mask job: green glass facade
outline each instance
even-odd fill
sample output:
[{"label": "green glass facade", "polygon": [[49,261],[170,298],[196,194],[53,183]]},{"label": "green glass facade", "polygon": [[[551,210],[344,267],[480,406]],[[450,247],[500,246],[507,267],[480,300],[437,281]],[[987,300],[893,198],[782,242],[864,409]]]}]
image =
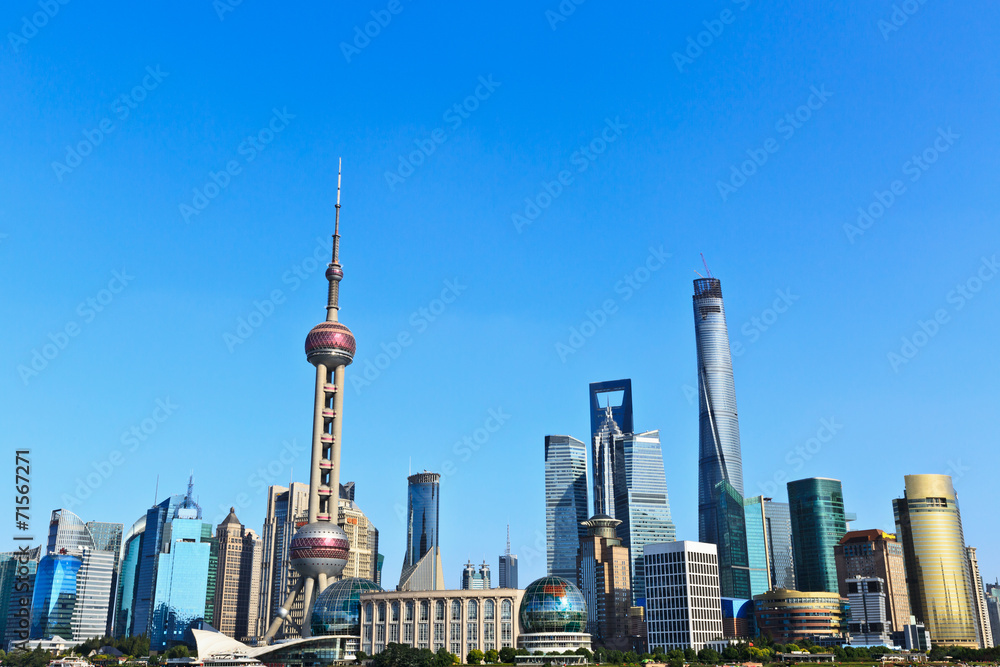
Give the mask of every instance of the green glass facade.
[{"label": "green glass facade", "polygon": [[787,483],[792,534],[796,583],[799,591],[839,593],[839,588],[834,549],[847,531],[842,486],[839,480],[824,478],[808,478]]},{"label": "green glass facade", "polygon": [[744,501],[740,493],[726,481],[716,483],[714,505],[716,517],[718,560],[721,596],[733,598],[750,599],[751,595],[750,568],[747,547],[747,534],[744,505]]},{"label": "green glass facade", "polygon": [[748,562],[751,595],[758,595],[766,592],[771,589],[768,545],[765,528],[764,503],[763,495],[744,500],[744,508]]}]

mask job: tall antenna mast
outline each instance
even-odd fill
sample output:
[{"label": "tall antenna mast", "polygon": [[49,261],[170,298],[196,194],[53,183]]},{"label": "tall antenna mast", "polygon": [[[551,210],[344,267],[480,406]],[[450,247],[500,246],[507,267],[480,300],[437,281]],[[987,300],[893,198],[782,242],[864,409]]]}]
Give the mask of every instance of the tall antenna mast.
[{"label": "tall antenna mast", "polygon": [[711,278],[712,277],[703,253],[700,253],[707,276],[707,277]]},{"label": "tall antenna mast", "polygon": [[506,555],[510,556],[511,551],[510,540],[510,528],[509,523],[508,521],[507,528],[507,534]]}]

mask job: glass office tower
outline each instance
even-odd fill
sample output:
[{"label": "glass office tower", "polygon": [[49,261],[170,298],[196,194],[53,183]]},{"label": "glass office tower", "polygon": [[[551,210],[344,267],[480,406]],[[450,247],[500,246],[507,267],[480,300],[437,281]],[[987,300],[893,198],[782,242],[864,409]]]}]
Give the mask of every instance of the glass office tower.
[{"label": "glass office tower", "polygon": [[117,638],[141,634],[133,628],[135,599],[138,569],[141,556],[142,540],[145,529],[146,516],[143,516],[133,524],[129,530],[123,537],[124,545],[121,562],[114,619],[113,636]]},{"label": "glass office tower", "polygon": [[578,580],[576,556],[579,545],[586,536],[586,527],[581,524],[588,519],[587,453],[583,442],[569,436],[551,435],[545,437],[545,473],[547,574],[567,579],[575,584]]},{"label": "glass office tower", "polygon": [[408,477],[408,501],[406,553],[403,566],[404,570],[418,562],[432,548],[439,546],[438,530],[439,526],[440,474],[425,471]]},{"label": "glass office tower", "polygon": [[751,598],[749,559],[747,551],[747,537],[744,504],[741,494],[727,482],[721,480],[715,487],[716,494],[713,505],[716,510],[715,524],[718,530],[718,538],[717,549],[721,596],[747,600]]},{"label": "glass office tower", "polygon": [[617,535],[630,552],[633,605],[645,606],[645,584],[643,550],[646,544],[673,542],[676,538],[675,525],[672,521],[661,447],[658,430],[620,436],[615,441],[616,460],[620,461],[615,478],[615,517],[622,522],[617,527]]},{"label": "glass office tower", "polygon": [[35,639],[55,635],[68,639],[73,639],[72,625],[73,615],[77,597],[77,576],[83,561],[79,556],[55,553],[43,557],[37,567],[32,602],[30,636]]},{"label": "glass office tower", "polygon": [[744,499],[744,509],[751,596],[762,594],[771,589],[770,560],[766,530],[765,511],[765,500],[763,496]]},{"label": "glass office tower", "polygon": [[767,542],[769,571],[772,588],[783,588],[789,590],[797,590],[795,575],[790,513],[788,503],[776,502],[768,498],[764,498],[763,508],[765,521],[765,533]]},{"label": "glass office tower", "polygon": [[594,514],[605,514],[613,518],[624,519],[616,514],[616,501],[615,476],[621,466],[615,457],[615,439],[633,432],[632,388],[630,379],[593,383],[589,384],[594,506]]},{"label": "glass office tower", "polygon": [[946,475],[906,475],[904,498],[892,500],[898,539],[903,544],[912,613],[924,622],[933,642],[942,645],[979,647],[966,559],[965,543],[959,508],[951,477]]},{"label": "glass office tower", "polygon": [[[191,640],[187,633],[197,621],[202,619],[210,623],[206,602],[209,598],[210,576],[214,584],[214,575],[211,571],[212,544],[206,540],[206,535],[211,536],[213,527],[199,518],[175,518],[164,527],[162,550],[157,559],[157,574],[154,592],[153,611],[149,634],[151,650],[161,651]],[[210,595],[214,599],[214,585]]]},{"label": "glass office tower", "polygon": [[841,482],[835,479],[823,478],[808,478],[787,483],[792,534],[796,582],[800,591],[839,593],[835,556],[835,548],[847,531]]},{"label": "glass office tower", "polygon": [[30,637],[31,615],[31,608],[36,570],[42,554],[42,546],[37,546],[25,552],[18,551],[0,553],[0,649],[6,649],[12,641],[20,641]]},{"label": "glass office tower", "polygon": [[[716,277],[695,279],[693,301],[695,326],[699,399],[699,541],[722,546],[724,528],[716,523],[721,509],[715,506],[718,499],[717,485],[724,481],[742,497],[743,481],[738,420],[731,357],[720,282]],[[728,595],[724,590],[723,597],[745,597]]]}]

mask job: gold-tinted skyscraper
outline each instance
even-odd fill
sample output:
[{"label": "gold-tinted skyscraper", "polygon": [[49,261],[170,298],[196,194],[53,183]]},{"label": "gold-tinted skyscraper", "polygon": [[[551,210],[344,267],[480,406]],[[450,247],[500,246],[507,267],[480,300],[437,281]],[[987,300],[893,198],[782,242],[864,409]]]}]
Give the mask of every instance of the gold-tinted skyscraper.
[{"label": "gold-tinted skyscraper", "polygon": [[951,477],[946,475],[906,475],[905,480],[905,497],[893,500],[893,505],[898,538],[903,544],[911,608],[914,615],[924,622],[934,644],[963,646],[975,648],[979,646],[967,565],[966,551],[960,513]]}]

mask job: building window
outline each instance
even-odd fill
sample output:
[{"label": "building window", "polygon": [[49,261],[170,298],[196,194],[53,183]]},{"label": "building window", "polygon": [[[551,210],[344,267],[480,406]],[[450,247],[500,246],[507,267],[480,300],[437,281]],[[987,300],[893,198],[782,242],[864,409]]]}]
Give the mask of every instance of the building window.
[{"label": "building window", "polygon": [[484,620],[491,621],[495,619],[495,602],[491,599],[487,599],[484,603]]},{"label": "building window", "polygon": [[434,640],[436,645],[440,644],[440,647],[443,647],[445,639],[444,634],[444,623],[434,623]]},{"label": "building window", "polygon": [[461,642],[461,624],[458,622],[452,622],[450,629],[450,638],[452,642]]},{"label": "building window", "polygon": [[399,643],[399,624],[390,624],[389,629],[389,637],[388,641],[394,643]]},{"label": "building window", "polygon": [[467,616],[468,620],[472,621],[478,619],[478,602],[475,600],[469,600],[468,605],[467,612]]},{"label": "building window", "polygon": [[429,620],[429,601],[422,601],[420,604],[420,619],[418,620],[425,622]]},{"label": "building window", "polygon": [[478,627],[477,623],[473,622],[469,622],[467,625],[467,638],[466,636],[467,643],[474,646],[478,644]]},{"label": "building window", "polygon": [[405,609],[405,622],[412,622],[414,615],[414,603],[411,601],[407,601]]},{"label": "building window", "polygon": [[410,624],[404,624],[403,629],[403,643],[412,644],[413,640],[413,626]]},{"label": "building window", "polygon": [[450,645],[450,652],[456,655],[461,655],[461,642],[452,641]]},{"label": "building window", "polygon": [[512,604],[510,600],[503,600],[501,606],[501,620],[510,620],[512,613]]},{"label": "building window", "polygon": [[512,646],[512,623],[506,622],[501,624],[501,640],[504,647]]},{"label": "building window", "polygon": [[378,621],[384,623],[386,619],[386,606],[385,602],[380,602],[378,610]]},{"label": "building window", "polygon": [[451,613],[451,620],[456,620],[460,621],[462,619],[461,604],[460,600],[456,600],[452,602]]},{"label": "building window", "polygon": [[435,621],[445,621],[445,605],[444,601],[438,600],[435,604]]},{"label": "building window", "polygon": [[399,621],[399,602],[393,602],[391,606],[391,614],[390,621],[395,623]]}]

